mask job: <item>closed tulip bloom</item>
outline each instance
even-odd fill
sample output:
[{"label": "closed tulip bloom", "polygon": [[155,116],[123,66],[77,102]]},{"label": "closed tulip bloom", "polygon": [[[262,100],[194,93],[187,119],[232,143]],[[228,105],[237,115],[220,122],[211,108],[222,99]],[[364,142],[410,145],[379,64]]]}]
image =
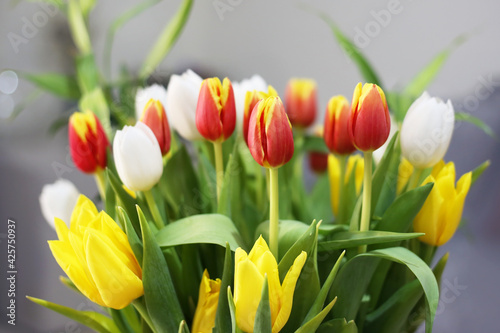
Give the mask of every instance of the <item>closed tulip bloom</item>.
[{"label": "closed tulip bloom", "polygon": [[401,130],[401,147],[403,156],[414,166],[421,169],[431,167],[440,161],[444,156],[449,146],[453,131],[454,125],[454,110],[450,100],[445,103],[440,99],[432,97],[425,91],[410,107],[403,122]]},{"label": "closed tulip bloom", "polygon": [[324,127],[324,141],[331,152],[342,155],[348,155],[354,152],[356,149],[352,142],[350,137],[348,124],[351,110],[350,111],[349,103],[345,97],[339,95],[331,98],[328,104],[325,116]]},{"label": "closed tulip bloom", "polygon": [[251,115],[256,105],[259,101],[268,97],[274,96],[278,96],[276,90],[271,86],[269,86],[267,93],[263,91],[259,91],[255,90],[247,92],[245,97],[244,108],[243,131],[243,137],[248,146],[248,129]]},{"label": "closed tulip bloom", "polygon": [[95,206],[89,199],[82,195],[79,198],[72,215],[70,229],[60,218],[55,220],[56,229],[59,240],[48,242],[53,255],[58,263],[81,293],[99,305],[115,309],[122,309],[144,293],[142,281],[142,271],[131,248],[126,235],[118,226],[114,220],[103,211],[98,212]]},{"label": "closed tulip bloom", "polygon": [[151,129],[142,122],[138,122],[134,127],[126,126],[121,130],[116,133],[113,144],[113,151],[117,172],[124,185],[133,191],[145,191],[150,190],[158,182],[162,175],[163,169],[163,164],[161,151],[157,140]]},{"label": "closed tulip bloom", "polygon": [[168,122],[166,113],[162,104],[159,100],[150,99],[148,103],[145,106],[140,121],[147,125],[153,132],[159,144],[162,154],[165,155],[169,152],[171,143],[171,139],[170,128]]},{"label": "closed tulip bloom", "polygon": [[193,333],[212,333],[212,330],[215,326],[215,321],[221,283],[221,279],[210,280],[208,272],[205,268],[200,285],[198,302],[193,321],[192,330]]},{"label": "closed tulip bloom", "polygon": [[[328,158],[328,171],[330,187],[331,201],[333,211],[335,216],[337,216],[339,208],[340,184],[340,163],[338,158],[331,153]],[[363,157],[360,155],[351,155],[347,160],[347,165],[344,180],[344,184],[347,184],[353,172],[354,172],[354,177],[356,194],[359,195],[363,183],[364,163]]]},{"label": "closed tulip bloom", "polygon": [[54,219],[57,218],[69,223],[73,210],[80,194],[78,190],[73,183],[65,179],[59,179],[52,184],[47,184],[43,186],[39,199],[42,212],[44,217],[51,227],[55,229]]},{"label": "closed tulip bloom", "polygon": [[245,332],[253,332],[255,319],[258,306],[261,301],[261,293],[265,277],[267,276],[271,314],[272,333],[277,333],[282,329],[288,320],[291,312],[294,292],[296,284],[307,257],[307,253],[303,251],[295,260],[285,277],[281,285],[280,280],[277,262],[263,238],[259,237],[249,254],[240,248],[235,251],[235,270],[234,285],[235,291],[234,298],[236,314],[236,322],[239,328]]},{"label": "closed tulip bloom", "polygon": [[94,173],[107,167],[107,150],[109,142],[101,124],[97,117],[92,112],[75,112],[69,119],[69,143],[71,156],[76,166],[84,173]]},{"label": "closed tulip bloom", "polygon": [[465,199],[470,188],[472,172],[469,172],[463,175],[455,186],[455,167],[453,161],[446,164],[439,162],[433,169],[431,174],[424,180],[423,185],[433,181],[434,185],[422,208],[413,221],[414,232],[426,233],[418,239],[428,244],[435,246],[440,246],[446,243],[454,234],[460,222],[464,205]]},{"label": "closed tulip bloom", "polygon": [[253,111],[250,118],[248,137],[248,144],[250,152],[256,161],[262,166],[269,168],[277,168],[285,164],[292,158],[294,150],[294,146],[292,129],[283,105],[279,97],[269,97],[258,102]]},{"label": "closed tulip bloom", "polygon": [[136,119],[140,120],[143,115],[147,104],[152,100],[158,101],[166,111],[168,98],[167,95],[167,90],[163,86],[156,84],[143,88],[138,88],[135,98],[135,103]]},{"label": "closed tulip bloom", "polygon": [[236,120],[236,113],[234,95],[230,80],[226,77],[221,84],[220,79],[215,77],[204,80],[201,87],[196,112],[196,125],[201,135],[206,139],[212,142],[222,142],[231,136],[235,128]]},{"label": "closed tulip bloom", "polygon": [[235,98],[236,114],[236,123],[238,128],[241,128],[243,122],[244,116],[245,105],[246,97],[248,92],[257,91],[265,91],[267,88],[267,83],[260,75],[256,74],[251,77],[243,80],[239,82],[232,82],[232,85]]},{"label": "closed tulip bloom", "polygon": [[196,126],[196,110],[198,98],[202,81],[201,77],[191,70],[188,70],[181,75],[172,75],[167,88],[166,105],[166,110],[170,124],[184,139],[192,141],[203,139]]},{"label": "closed tulip bloom", "polygon": [[306,128],[313,124],[316,116],[317,102],[316,81],[309,79],[291,79],[288,83],[286,88],[285,97],[286,110],[292,126],[300,128]]},{"label": "closed tulip bloom", "polygon": [[381,147],[386,141],[390,132],[390,117],[386,100],[385,95],[381,88],[374,84],[368,83],[362,85],[360,82],[356,87],[353,96],[351,110],[351,115],[349,119],[349,132],[353,143],[356,148],[364,152],[371,152]]}]

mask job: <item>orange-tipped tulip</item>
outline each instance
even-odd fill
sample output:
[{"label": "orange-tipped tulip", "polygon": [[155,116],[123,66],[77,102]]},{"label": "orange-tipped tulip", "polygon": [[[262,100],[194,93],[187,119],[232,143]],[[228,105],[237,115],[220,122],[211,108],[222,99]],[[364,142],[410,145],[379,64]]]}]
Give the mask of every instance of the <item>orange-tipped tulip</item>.
[{"label": "orange-tipped tulip", "polygon": [[305,128],[313,124],[316,116],[317,102],[316,83],[314,80],[306,79],[291,79],[288,83],[286,90],[285,97],[286,110],[291,123],[294,127]]},{"label": "orange-tipped tulip", "polygon": [[146,124],[153,132],[160,146],[161,151],[163,156],[169,152],[171,143],[171,136],[170,129],[166,113],[164,108],[161,102],[157,100],[151,99],[146,105],[143,111],[140,121]]},{"label": "orange-tipped tulip", "polygon": [[235,102],[233,90],[230,80],[226,77],[221,84],[219,78],[213,78],[205,79],[202,83],[199,95],[196,112],[196,126],[201,135],[206,139],[212,142],[222,142],[231,136],[234,131],[236,122],[236,115]]},{"label": "orange-tipped tulip", "polygon": [[276,90],[270,85],[267,93],[260,91],[252,90],[254,91],[247,91],[245,97],[244,108],[243,131],[243,137],[248,146],[248,129],[251,115],[253,111],[256,104],[261,100],[268,97],[273,96],[278,96]]},{"label": "orange-tipped tulip", "polygon": [[328,104],[325,117],[324,128],[324,141],[331,152],[342,155],[348,155],[354,152],[356,148],[353,144],[350,137],[348,125],[351,111],[347,99],[343,96],[339,95],[331,98]]},{"label": "orange-tipped tulip", "polygon": [[261,165],[268,168],[277,168],[285,164],[292,158],[294,150],[294,146],[292,129],[283,105],[279,97],[276,96],[267,98],[258,102],[253,111],[250,118],[248,137],[248,145],[251,153],[255,160]]},{"label": "orange-tipped tulip", "polygon": [[390,117],[386,100],[385,95],[381,88],[374,84],[368,83],[362,86],[360,82],[355,89],[352,101],[351,114],[349,121],[349,131],[351,139],[356,148],[364,152],[376,150],[384,144],[388,137],[390,132]]},{"label": "orange-tipped tulip", "polygon": [[71,156],[76,166],[84,173],[95,173],[96,171],[104,169],[107,165],[107,150],[109,143],[103,128],[97,117],[92,112],[76,112],[69,118],[69,143]]}]

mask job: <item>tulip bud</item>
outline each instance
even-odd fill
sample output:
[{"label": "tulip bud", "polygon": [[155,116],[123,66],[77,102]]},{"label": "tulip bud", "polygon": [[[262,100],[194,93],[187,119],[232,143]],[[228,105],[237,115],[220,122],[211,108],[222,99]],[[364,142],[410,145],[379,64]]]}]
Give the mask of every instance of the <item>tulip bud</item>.
[{"label": "tulip bud", "polygon": [[472,173],[468,172],[462,176],[455,187],[455,167],[452,161],[445,165],[444,162],[439,162],[433,169],[431,174],[424,180],[423,184],[435,183],[422,208],[415,218],[413,223],[414,231],[426,234],[418,239],[430,245],[436,246],[440,246],[446,243],[454,234],[460,222],[462,214],[464,203],[471,184],[471,179]]},{"label": "tulip bud", "polygon": [[236,115],[234,95],[231,83],[229,79],[225,78],[222,84],[218,78],[210,78],[203,81],[200,91],[196,112],[196,125],[201,135],[206,139],[212,142],[222,142],[229,138],[234,131],[236,120]]},{"label": "tulip bud", "polygon": [[52,184],[47,184],[43,186],[39,199],[42,212],[44,217],[51,227],[55,229],[54,218],[58,218],[68,223],[69,223],[73,210],[80,194],[74,184],[68,180],[64,179],[59,179]]},{"label": "tulip bud", "polygon": [[71,156],[76,166],[84,173],[94,173],[101,169],[104,169],[107,165],[107,150],[109,142],[101,124],[97,117],[92,112],[76,112],[69,118],[69,143]]},{"label": "tulip bud", "polygon": [[194,317],[191,331],[198,333],[212,333],[212,330],[215,326],[215,322],[217,309],[221,283],[221,279],[210,280],[208,272],[205,268],[200,285],[198,302]]},{"label": "tulip bud", "polygon": [[349,104],[346,98],[339,95],[331,98],[328,104],[325,116],[324,129],[324,139],[327,146],[332,153],[343,155],[348,155],[354,152],[356,149],[353,144],[350,137],[348,124],[350,116],[350,109]]},{"label": "tulip bud", "polygon": [[271,86],[268,87],[268,92],[266,93],[262,91],[253,90],[246,93],[244,107],[243,131],[243,137],[248,146],[248,129],[251,115],[253,111],[256,104],[261,100],[268,97],[274,96],[278,96],[276,90]]},{"label": "tulip bud", "polygon": [[449,146],[454,126],[454,109],[449,99],[446,104],[441,100],[437,98],[431,98],[427,92],[424,92],[410,107],[403,122],[401,130],[401,147],[403,156],[414,166],[421,169],[431,167],[441,160],[444,156]]},{"label": "tulip bud", "polygon": [[258,306],[261,301],[261,293],[265,276],[267,275],[268,286],[269,290],[269,303],[271,311],[271,324],[273,333],[279,332],[285,325],[289,318],[291,312],[295,287],[303,266],[307,258],[307,253],[303,251],[297,256],[281,284],[280,279],[277,261],[269,249],[266,242],[261,236],[255,243],[249,254],[240,248],[237,249],[235,253],[234,297],[236,322],[238,327],[245,332],[254,332],[254,322]]},{"label": "tulip bud", "polygon": [[351,115],[349,119],[349,134],[355,147],[363,152],[367,152],[375,150],[382,146],[386,141],[389,135],[390,129],[390,117],[386,100],[385,95],[381,88],[374,84],[366,83],[363,87],[360,82],[356,87],[354,92],[351,109]]},{"label": "tulip bud", "polygon": [[288,83],[286,88],[285,97],[286,111],[291,123],[294,127],[303,128],[309,127],[314,122],[316,115],[317,104],[316,83],[314,80],[306,79],[291,79]]},{"label": "tulip bud", "polygon": [[142,117],[141,116],[140,121],[146,124],[153,132],[160,146],[161,150],[163,156],[169,152],[170,148],[171,141],[170,128],[168,123],[167,116],[162,104],[157,100],[151,99],[146,105],[144,109]]},{"label": "tulip bud", "polygon": [[254,159],[262,166],[269,168],[277,168],[285,164],[292,158],[294,150],[293,134],[291,126],[280,98],[276,97],[269,97],[258,102],[253,111],[250,118],[248,138],[248,143],[249,149]]},{"label": "tulip bud", "polygon": [[184,139],[192,141],[201,139],[203,138],[196,127],[196,108],[201,85],[202,81],[201,77],[191,70],[188,70],[181,75],[172,75],[168,84],[166,100],[166,109],[169,121],[171,125]]},{"label": "tulip bud", "polygon": [[165,110],[167,106],[167,93],[166,89],[162,86],[157,84],[152,85],[144,88],[138,88],[135,98],[135,103],[136,119],[139,120],[143,116],[144,110],[146,106],[152,99],[158,101],[162,105]]},{"label": "tulip bud", "polygon": [[94,302],[102,306],[117,309],[122,309],[128,305],[134,300],[144,294],[142,279],[142,270],[129,244],[127,236],[110,216],[102,210],[99,214],[94,204],[82,194],[79,198],[72,215],[70,228],[61,220],[56,218],[55,222],[56,230],[59,240],[48,242],[52,253],[58,263],[81,293]]},{"label": "tulip bud", "polygon": [[163,170],[163,164],[161,151],[157,140],[151,129],[142,122],[137,122],[136,126],[126,126],[121,130],[116,133],[113,144],[113,152],[117,171],[120,178],[125,185],[130,189],[134,191],[146,191],[151,189],[160,180]]},{"label": "tulip bud", "polygon": [[[340,177],[340,161],[334,154],[330,154],[328,158],[328,171],[330,187],[330,193],[332,209],[335,216],[338,216],[341,180]],[[359,195],[363,181],[364,165],[363,156],[355,154],[348,157],[346,171],[343,179],[344,185],[348,183],[354,171],[354,179],[356,195]]]},{"label": "tulip bud", "polygon": [[248,92],[257,91],[265,91],[267,88],[267,84],[263,78],[260,75],[256,74],[248,79],[244,79],[239,82],[232,82],[232,85],[235,98],[236,114],[236,127],[241,128],[243,122],[245,111],[245,106],[246,96]]}]

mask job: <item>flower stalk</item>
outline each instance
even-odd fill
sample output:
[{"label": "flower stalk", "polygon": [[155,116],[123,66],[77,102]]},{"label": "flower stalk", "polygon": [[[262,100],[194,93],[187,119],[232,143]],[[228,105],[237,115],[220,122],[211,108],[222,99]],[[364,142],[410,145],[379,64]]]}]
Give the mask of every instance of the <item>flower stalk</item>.
[{"label": "flower stalk", "polygon": [[94,176],[95,176],[95,180],[98,188],[99,193],[103,201],[107,200],[106,199],[106,194],[105,196],[106,190],[106,183],[104,170],[100,169],[98,170],[97,170]]},{"label": "flower stalk", "polygon": [[224,177],[223,153],[222,148],[222,142],[215,142],[213,143],[214,147],[215,158],[216,176],[217,200],[219,203]]},{"label": "flower stalk", "polygon": [[[370,222],[371,212],[371,205],[372,183],[372,151],[364,152],[364,181],[363,190],[362,209],[360,225],[360,231],[368,231]],[[359,247],[359,252],[362,253],[366,252],[367,247],[368,246],[364,245]]]},{"label": "flower stalk", "polygon": [[278,245],[279,223],[279,198],[278,175],[278,168],[269,168],[270,190],[270,222],[269,233],[270,249],[273,254],[275,258],[278,258]]},{"label": "flower stalk", "polygon": [[153,216],[153,219],[158,230],[162,229],[164,225],[164,223],[153,195],[151,190],[148,190],[143,192],[145,196],[148,205],[150,209]]}]

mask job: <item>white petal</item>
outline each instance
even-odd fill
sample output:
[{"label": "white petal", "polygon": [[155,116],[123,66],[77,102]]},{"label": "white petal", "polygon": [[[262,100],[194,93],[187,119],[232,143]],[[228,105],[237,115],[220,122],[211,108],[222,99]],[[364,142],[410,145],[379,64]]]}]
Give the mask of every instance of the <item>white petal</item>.
[{"label": "white petal", "polygon": [[56,217],[62,219],[69,227],[72,212],[80,194],[78,190],[73,183],[65,179],[60,179],[52,184],[46,184],[42,189],[39,199],[42,212],[43,215],[51,227],[55,228],[54,223],[54,218]]}]

